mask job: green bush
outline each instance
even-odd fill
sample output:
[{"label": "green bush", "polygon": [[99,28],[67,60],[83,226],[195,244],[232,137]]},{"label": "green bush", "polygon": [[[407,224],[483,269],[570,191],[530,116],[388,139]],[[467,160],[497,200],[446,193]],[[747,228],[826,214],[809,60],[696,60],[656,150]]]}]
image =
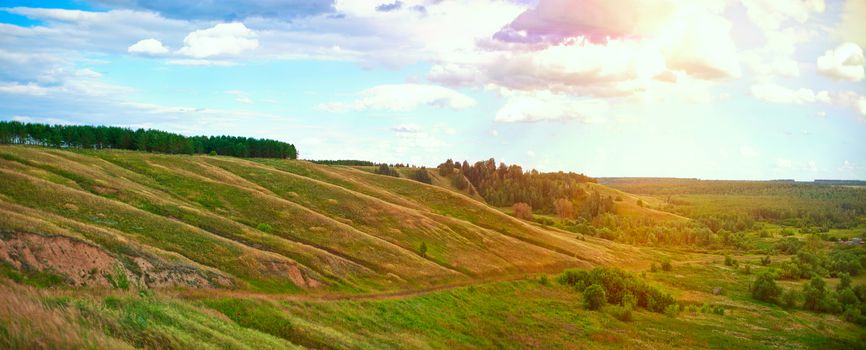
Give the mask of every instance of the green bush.
[{"label": "green bush", "polygon": [[824,280],[821,277],[814,275],[809,283],[805,284],[803,288],[803,295],[804,299],[803,304],[803,308],[807,310],[817,311],[821,311],[823,302],[826,297],[825,284]]},{"label": "green bush", "polygon": [[631,322],[633,319],[632,311],[632,307],[626,306],[614,305],[606,307],[605,311],[612,315],[615,318],[621,321],[626,322]]},{"label": "green bush", "polygon": [[768,255],[764,257],[762,257],[760,261],[762,266],[768,266],[771,262],[770,256]]},{"label": "green bush", "polygon": [[846,288],[839,292],[838,291],[837,299],[840,304],[842,304],[843,308],[849,306],[856,306],[860,302],[859,300],[851,288]]},{"label": "green bush", "polygon": [[767,271],[762,271],[756,278],[751,287],[751,293],[753,298],[767,302],[776,302],[778,297],[782,294],[782,289],[776,284],[775,279],[772,273]]},{"label": "green bush", "polygon": [[664,271],[671,271],[672,269],[671,263],[670,261],[666,259],[661,264],[661,269]]},{"label": "green bush", "polygon": [[839,274],[840,282],[836,287],[837,291],[841,291],[843,290],[851,287],[851,275],[843,272]]},{"label": "green bush", "polygon": [[669,305],[665,307],[664,312],[664,314],[670,317],[675,317],[679,314],[680,308],[678,304],[674,303]]},{"label": "green bush", "polygon": [[586,288],[583,293],[583,297],[584,307],[590,310],[597,310],[606,304],[607,299],[606,294],[604,289],[601,285],[597,284],[593,284]]},{"label": "green bush", "polygon": [[419,252],[421,256],[426,256],[428,249],[426,242],[422,242],[419,248]]},{"label": "green bush", "polygon": [[273,229],[271,225],[265,223],[261,223],[256,226],[256,228],[259,230],[263,232],[268,233],[272,232]]},{"label": "green bush", "polygon": [[793,289],[788,289],[782,293],[781,298],[781,302],[783,306],[790,308],[795,308],[799,303],[801,298],[802,298],[801,294],[797,291]]},{"label": "green bush", "polygon": [[648,285],[641,279],[620,269],[598,267],[588,272],[584,270],[566,270],[559,278],[560,283],[572,286],[578,290],[594,284],[600,285],[606,293],[607,302],[611,304],[622,304],[624,299],[630,299],[629,294],[636,300],[636,306],[656,312],[663,312],[666,307],[676,301],[669,294],[664,293],[654,287]]}]

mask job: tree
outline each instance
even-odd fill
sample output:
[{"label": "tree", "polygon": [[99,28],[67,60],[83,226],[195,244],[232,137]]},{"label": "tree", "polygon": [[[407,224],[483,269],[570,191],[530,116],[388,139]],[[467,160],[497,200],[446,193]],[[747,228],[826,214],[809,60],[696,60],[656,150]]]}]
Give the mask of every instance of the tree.
[{"label": "tree", "polygon": [[597,284],[592,284],[584,290],[583,295],[584,307],[590,310],[597,310],[606,304],[607,300],[606,294],[604,289],[601,285]]},{"label": "tree", "polygon": [[803,298],[804,296],[803,308],[809,310],[816,311],[820,311],[824,300],[826,296],[825,282],[819,275],[813,275],[813,276],[809,283],[805,284],[803,288]]},{"label": "tree", "polygon": [[410,178],[416,181],[428,184],[432,184],[432,179],[429,174],[426,168],[422,167],[421,169],[416,171],[412,174]]},{"label": "tree", "polygon": [[525,220],[532,220],[533,216],[532,213],[532,209],[527,203],[519,202],[512,206],[514,213],[514,217]]},{"label": "tree", "polygon": [[801,298],[801,294],[794,289],[785,290],[781,296],[781,301],[783,305],[789,308],[794,308],[799,302]]},{"label": "tree", "polygon": [[759,300],[767,302],[776,302],[778,297],[782,294],[782,290],[776,283],[773,274],[767,271],[762,271],[756,278],[751,287],[751,293],[753,298]]},{"label": "tree", "polygon": [[574,217],[574,212],[573,203],[569,200],[565,198],[559,198],[554,203],[555,211],[558,217],[565,219],[570,219]]},{"label": "tree", "polygon": [[426,242],[422,242],[419,248],[419,252],[421,256],[426,256],[428,249]]},{"label": "tree", "polygon": [[847,288],[850,288],[852,280],[850,274],[846,273],[842,272],[844,273],[839,273],[840,282],[836,287],[836,291],[841,291]]},{"label": "tree", "polygon": [[274,140],[227,136],[197,136],[189,137],[157,130],[133,129],[115,127],[67,125],[29,124],[2,121],[0,125],[0,143],[10,143],[33,144],[55,147],[103,149],[104,148],[133,150],[174,154],[207,154],[214,152],[224,155],[239,157],[297,158],[297,152],[294,145]]}]

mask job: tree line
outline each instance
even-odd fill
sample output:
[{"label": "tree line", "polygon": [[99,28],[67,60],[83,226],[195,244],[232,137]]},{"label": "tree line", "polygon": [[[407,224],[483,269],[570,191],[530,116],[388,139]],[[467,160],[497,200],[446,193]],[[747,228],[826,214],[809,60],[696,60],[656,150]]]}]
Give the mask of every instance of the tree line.
[{"label": "tree line", "polygon": [[276,140],[229,136],[194,136],[190,137],[158,130],[140,128],[135,130],[128,128],[104,126],[72,125],[53,125],[34,123],[23,123],[15,121],[0,121],[0,144],[24,144],[63,148],[104,149],[121,149],[173,154],[214,154],[239,157],[276,158],[297,159],[298,154],[294,145]]},{"label": "tree line", "polygon": [[445,177],[449,177],[457,188],[461,190],[467,190],[470,186],[490,204],[494,206],[510,206],[516,203],[526,203],[537,211],[551,213],[556,211],[555,201],[562,198],[571,199],[584,196],[585,192],[581,187],[582,183],[595,182],[595,179],[583,174],[568,172],[541,173],[536,170],[524,171],[522,167],[515,164],[509,165],[498,163],[492,158],[486,161],[479,161],[471,165],[466,161],[459,163],[449,159],[437,167],[440,175]]}]

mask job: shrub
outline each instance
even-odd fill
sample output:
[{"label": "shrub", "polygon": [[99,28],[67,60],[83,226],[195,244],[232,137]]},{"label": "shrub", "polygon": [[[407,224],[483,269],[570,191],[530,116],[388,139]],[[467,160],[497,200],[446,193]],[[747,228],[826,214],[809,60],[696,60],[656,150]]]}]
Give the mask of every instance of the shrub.
[{"label": "shrub", "polygon": [[837,300],[843,307],[848,306],[856,306],[859,302],[859,300],[851,288],[846,288],[839,292],[838,291]]},{"label": "shrub", "polygon": [[815,311],[821,311],[823,302],[826,297],[825,284],[824,280],[820,276],[814,275],[813,276],[809,283],[805,284],[803,288],[803,295],[804,299],[803,306],[804,309]]},{"label": "shrub", "polygon": [[866,284],[860,284],[852,288],[854,292],[862,302],[866,303]]},{"label": "shrub", "polygon": [[781,302],[783,306],[790,308],[795,308],[800,301],[802,295],[797,291],[793,289],[788,289],[782,293],[781,298]]},{"label": "shrub", "polygon": [[776,245],[776,250],[783,254],[796,254],[799,250],[804,244],[803,242],[798,239],[794,237],[789,237],[784,240],[779,241]]},{"label": "shrub", "polygon": [[866,317],[863,316],[861,311],[859,307],[853,306],[849,306],[842,315],[845,320],[849,322],[855,323],[861,325],[866,325]]},{"label": "shrub", "polygon": [[418,170],[411,174],[410,178],[413,180],[427,184],[432,184],[432,179],[429,174],[426,168],[422,167],[422,168]]},{"label": "shrub", "polygon": [[675,303],[674,303],[665,307],[664,312],[664,314],[670,317],[676,317],[678,314],[680,310],[679,305]]},{"label": "shrub", "polygon": [[761,258],[760,262],[762,266],[767,266],[771,263],[771,259],[769,255],[766,256]]},{"label": "shrub", "polygon": [[840,282],[836,287],[837,291],[840,291],[851,287],[851,278],[850,274],[846,273],[842,272],[844,273],[839,273]]},{"label": "shrub", "polygon": [[212,150],[212,151],[209,152],[209,155],[212,156],[216,156],[217,154],[217,152]]},{"label": "shrub", "polygon": [[751,270],[750,265],[747,264],[743,266],[742,272],[745,274],[751,274]]},{"label": "shrub", "polygon": [[422,242],[419,248],[419,252],[421,256],[426,256],[428,249],[426,242]]},{"label": "shrub", "polygon": [[273,229],[271,225],[265,223],[261,223],[257,225],[256,228],[257,229],[263,232],[268,233],[272,232]]},{"label": "shrub", "polygon": [[577,290],[595,284],[600,285],[605,292],[608,304],[622,304],[624,299],[628,301],[630,293],[636,300],[636,306],[645,308],[655,312],[663,312],[666,307],[676,301],[670,295],[648,285],[642,280],[635,276],[616,268],[605,268],[597,267],[590,271],[576,270],[568,270],[559,276],[560,283],[574,286]]},{"label": "shrub", "polygon": [[711,313],[720,315],[724,315],[724,307],[721,305],[713,305],[706,303],[705,302],[699,310],[703,313]]},{"label": "shrub", "polygon": [[590,310],[597,310],[606,304],[607,299],[606,294],[604,289],[601,285],[597,284],[593,284],[586,288],[583,293],[584,307]]},{"label": "shrub", "polygon": [[751,287],[751,293],[753,298],[759,300],[767,302],[776,302],[777,298],[782,294],[782,290],[776,283],[773,274],[767,271],[762,271],[756,278]]},{"label": "shrub", "polygon": [[522,202],[518,202],[513,204],[512,209],[513,207],[514,216],[519,219],[527,220],[531,220],[533,216],[532,215],[532,209],[530,205]]},{"label": "shrub", "polygon": [[735,260],[728,255],[725,255],[724,260],[724,265],[727,266],[733,266]]},{"label": "shrub", "polygon": [[661,264],[661,269],[664,271],[671,271],[672,269],[671,263],[670,261],[666,259]]},{"label": "shrub", "polygon": [[628,292],[623,296],[621,304],[625,307],[633,308],[637,306],[638,302],[636,297],[630,292]]},{"label": "shrub", "polygon": [[659,271],[659,267],[656,263],[652,263],[650,267],[650,271],[654,273]]},{"label": "shrub", "polygon": [[632,312],[632,308],[628,306],[612,305],[604,309],[615,318],[621,321],[626,322],[631,322],[633,319]]},{"label": "shrub", "polygon": [[548,274],[542,274],[539,278],[539,284],[543,286],[545,286],[549,285],[549,279],[547,275]]}]

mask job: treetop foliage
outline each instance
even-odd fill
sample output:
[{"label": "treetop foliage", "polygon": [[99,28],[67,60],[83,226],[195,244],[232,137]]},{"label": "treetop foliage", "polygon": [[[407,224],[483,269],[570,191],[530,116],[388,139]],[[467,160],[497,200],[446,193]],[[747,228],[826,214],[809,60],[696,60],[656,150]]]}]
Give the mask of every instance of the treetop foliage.
[{"label": "treetop foliage", "polygon": [[[586,195],[580,184],[592,182],[596,180],[583,174],[568,172],[559,172],[543,173],[536,170],[525,171],[521,166],[515,164],[509,165],[502,163],[496,164],[496,160],[492,158],[486,161],[478,161],[471,165],[466,161],[458,162],[448,159],[437,167],[441,176],[451,177],[459,189],[464,189],[470,184],[488,203],[494,206],[509,206],[519,202],[526,203],[533,208],[542,212],[555,212],[554,203],[557,199],[564,198],[571,199]],[[467,179],[469,184],[461,183]]]},{"label": "treetop foliage", "polygon": [[135,130],[127,128],[117,127],[81,125],[55,125],[0,121],[0,144],[24,144],[63,148],[102,149],[120,149],[172,154],[216,154],[236,157],[273,158],[297,159],[298,154],[294,145],[276,140],[229,136],[194,136],[190,137],[158,130],[140,128]]}]

